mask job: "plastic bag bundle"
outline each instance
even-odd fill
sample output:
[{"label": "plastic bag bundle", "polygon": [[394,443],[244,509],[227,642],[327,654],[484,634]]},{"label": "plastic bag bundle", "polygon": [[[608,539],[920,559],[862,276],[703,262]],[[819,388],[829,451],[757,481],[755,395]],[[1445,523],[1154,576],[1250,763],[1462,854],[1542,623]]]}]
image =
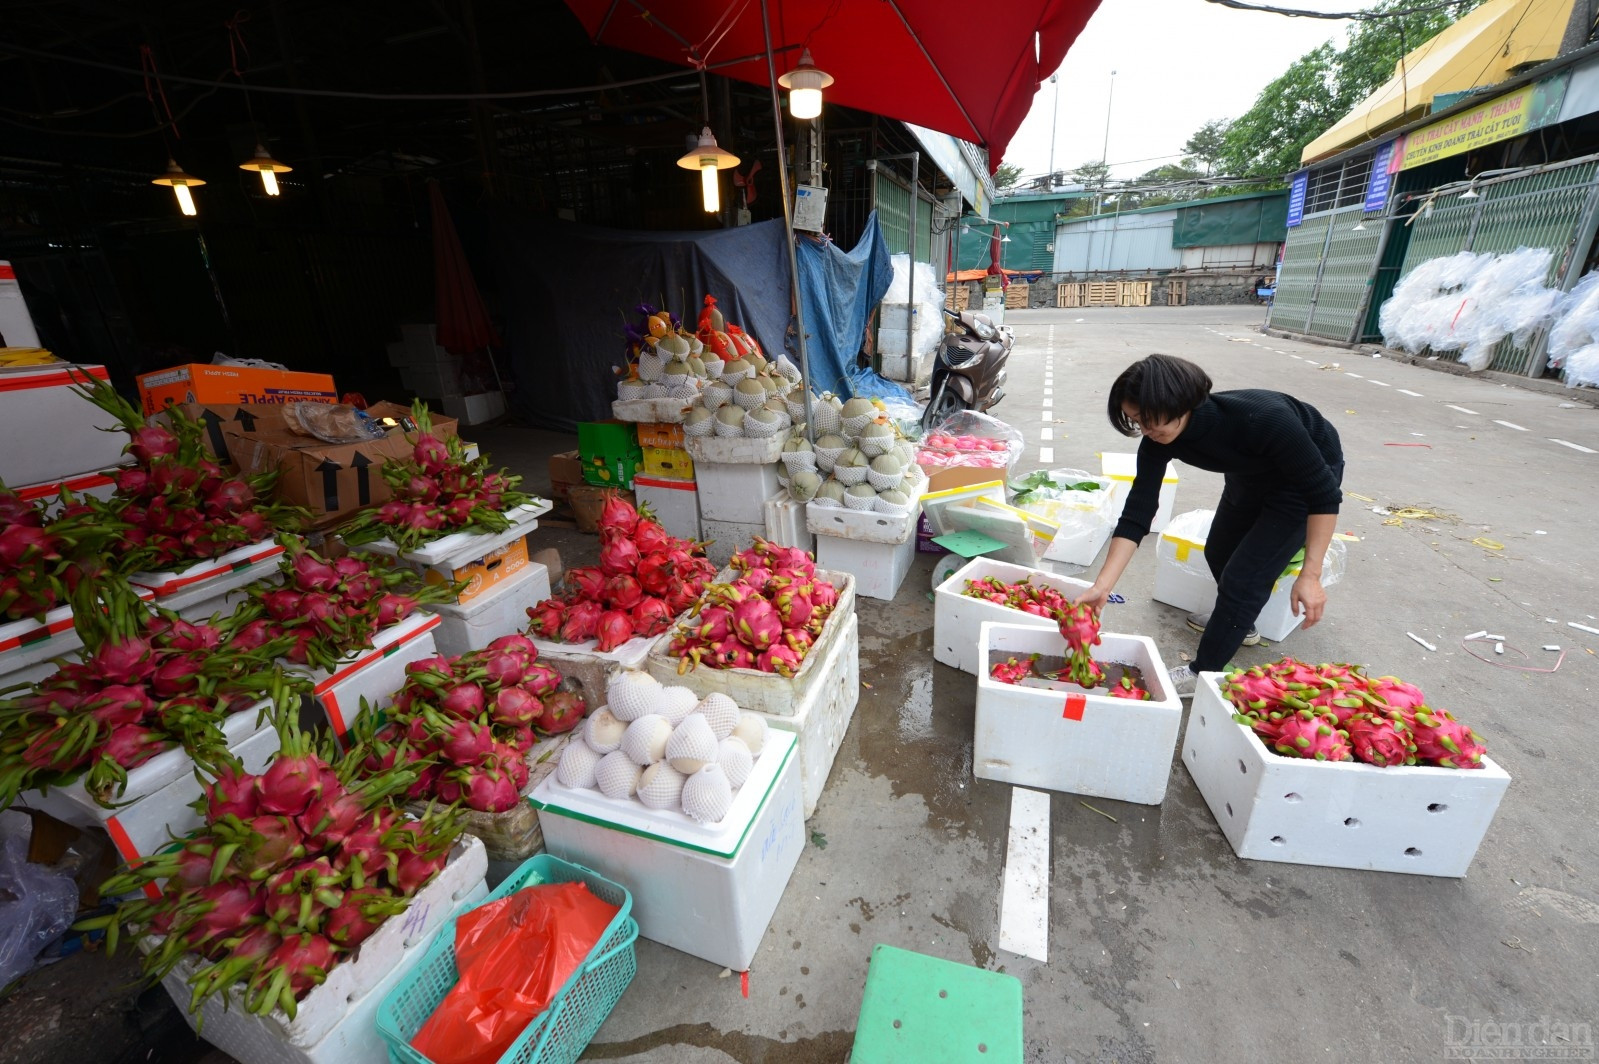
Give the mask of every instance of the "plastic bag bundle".
[{"label": "plastic bag bundle", "polygon": [[1010,486],[1017,492],[1013,501],[1016,507],[1048,519],[1059,526],[1058,536],[1071,536],[1081,533],[1091,533],[1113,523],[1118,514],[1112,511],[1114,481],[1106,477],[1075,469],[1058,469],[1047,472],[1036,472]]},{"label": "plastic bag bundle", "polygon": [[1404,278],[1379,313],[1379,326],[1386,342],[1414,354],[1426,349],[1442,352],[1460,351],[1462,363],[1472,370],[1484,370],[1491,362],[1493,348],[1507,336],[1524,344],[1537,329],[1548,325],[1563,304],[1562,294],[1544,284],[1554,255],[1546,248],[1522,248],[1496,256],[1466,251],[1424,262]]},{"label": "plastic bag bundle", "polygon": [[1582,277],[1567,295],[1559,313],[1559,318],[1549,332],[1548,365],[1552,368],[1559,368],[1568,357],[1599,340],[1599,270]]},{"label": "plastic bag bundle", "polygon": [[38,955],[68,929],[76,914],[79,898],[77,885],[69,876],[27,861],[28,840],[25,829],[0,836],[0,987],[31,971]]},{"label": "plastic bag bundle", "polygon": [[915,303],[942,306],[944,301],[942,291],[936,280],[932,267],[928,263],[919,262],[915,263],[914,278],[909,266],[909,257],[905,254],[891,255],[892,280],[881,302],[894,304]]},{"label": "plastic bag bundle", "polygon": [[1012,469],[1020,459],[1025,447],[1025,440],[1021,433],[1002,421],[976,411],[962,410],[942,418],[923,439],[917,462],[925,468],[939,468],[964,466]]},{"label": "plastic bag bundle", "polygon": [[1565,362],[1564,382],[1569,387],[1599,387],[1599,342],[1584,347],[1568,356]]}]

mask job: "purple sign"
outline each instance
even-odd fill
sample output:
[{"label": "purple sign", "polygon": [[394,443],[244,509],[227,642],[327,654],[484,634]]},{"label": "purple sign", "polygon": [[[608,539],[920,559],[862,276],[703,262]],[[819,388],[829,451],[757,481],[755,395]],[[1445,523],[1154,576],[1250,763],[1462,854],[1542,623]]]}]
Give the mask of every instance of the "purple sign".
[{"label": "purple sign", "polygon": [[1308,185],[1308,171],[1301,171],[1293,177],[1290,187],[1287,206],[1286,226],[1291,228],[1302,224]]},{"label": "purple sign", "polygon": [[1386,202],[1392,181],[1390,166],[1398,140],[1390,140],[1377,149],[1370,171],[1363,206],[1364,212],[1378,212],[1386,209]]}]

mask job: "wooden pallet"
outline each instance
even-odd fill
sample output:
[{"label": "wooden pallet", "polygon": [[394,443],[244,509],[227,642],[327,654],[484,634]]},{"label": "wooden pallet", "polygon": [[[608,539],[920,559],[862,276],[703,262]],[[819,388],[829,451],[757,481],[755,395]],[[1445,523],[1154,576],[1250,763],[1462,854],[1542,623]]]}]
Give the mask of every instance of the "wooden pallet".
[{"label": "wooden pallet", "polygon": [[954,288],[953,292],[954,298],[954,309],[958,311],[969,309],[970,287],[964,283],[958,283]]},{"label": "wooden pallet", "polygon": [[1057,308],[1078,308],[1083,306],[1084,291],[1085,285],[1081,283],[1062,283],[1057,285]]},{"label": "wooden pallet", "polygon": [[1167,306],[1185,306],[1187,301],[1187,281],[1182,279],[1167,279]]},{"label": "wooden pallet", "polygon": [[1118,301],[1117,305],[1125,307],[1141,307],[1150,305],[1151,297],[1152,283],[1148,281],[1125,281],[1119,283]]},{"label": "wooden pallet", "polygon": [[1030,284],[1012,282],[1006,289],[1005,304],[1006,309],[1028,309],[1030,297]]},{"label": "wooden pallet", "polygon": [[1082,305],[1087,307],[1106,306],[1121,306],[1121,286],[1119,282],[1088,282],[1083,285],[1085,290]]}]

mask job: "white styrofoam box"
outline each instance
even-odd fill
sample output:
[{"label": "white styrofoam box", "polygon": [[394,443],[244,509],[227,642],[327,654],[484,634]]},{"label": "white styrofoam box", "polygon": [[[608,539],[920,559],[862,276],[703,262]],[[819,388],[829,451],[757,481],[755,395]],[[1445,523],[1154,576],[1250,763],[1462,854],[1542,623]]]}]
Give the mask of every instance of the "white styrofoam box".
[{"label": "white styrofoam box", "polygon": [[1110,537],[1114,527],[1111,522],[1093,527],[1082,527],[1058,531],[1043,554],[1045,560],[1083,566],[1091,565]]},{"label": "white styrofoam box", "polygon": [[27,502],[45,500],[47,513],[54,515],[61,507],[59,499],[61,489],[66,488],[79,498],[90,497],[107,502],[115,493],[115,481],[103,472],[93,471],[49,482],[13,488],[17,495]]},{"label": "white styrofoam box", "polygon": [[551,596],[548,568],[541,563],[531,563],[523,573],[501,584],[487,594],[464,605],[438,603],[424,605],[422,609],[439,615],[440,623],[433,633],[434,641],[440,654],[454,656],[484,648],[495,639],[508,634],[524,632],[528,621],[526,609]]},{"label": "white styrofoam box", "polygon": [[885,350],[881,349],[879,355],[882,375],[888,379],[908,383],[924,381],[930,376],[931,366],[931,356],[926,352],[906,357],[902,344],[898,348]]},{"label": "white styrofoam box", "polygon": [[936,307],[926,307],[922,304],[912,303],[892,303],[884,302],[879,305],[879,331],[892,330],[903,332],[914,329],[921,318],[930,312],[935,315],[939,313]]},{"label": "white styrofoam box", "polygon": [[264,1016],[248,1013],[228,992],[205,999],[198,1019],[186,1011],[192,991],[187,981],[197,967],[191,959],[183,960],[161,981],[189,1023],[204,1040],[246,1064],[388,1064],[387,1048],[376,1030],[376,1013],[383,999],[410,968],[424,957],[435,936],[454,915],[486,898],[487,859],[483,845],[475,836],[463,835],[452,853],[449,865],[412,898],[405,912],[389,918],[353,954],[330,970],[325,981],[305,994],[292,1021],[277,1007]]},{"label": "white styrofoam box", "polygon": [[440,396],[445,414],[458,420],[462,425],[471,426],[480,425],[504,414],[506,407],[503,392],[497,391],[468,395],[445,393]]},{"label": "white styrofoam box", "polygon": [[[1101,473],[1115,482],[1115,495],[1114,509],[1118,517],[1136,475],[1137,457],[1135,453],[1116,453],[1106,452],[1101,454]],[[1159,493],[1159,502],[1156,515],[1151,525],[1151,532],[1161,532],[1175,513],[1175,497],[1180,478],[1173,464],[1168,463]]]},{"label": "white styrofoam box", "polygon": [[813,685],[795,714],[783,716],[761,713],[771,730],[793,733],[797,736],[804,818],[808,819],[814,814],[858,702],[860,689],[858,617],[852,614],[841,637],[822,664],[821,681]]},{"label": "white styrofoam box", "polygon": [[935,590],[934,660],[975,675],[981,666],[980,627],[983,622],[1024,625],[1059,630],[1053,621],[994,603],[963,595],[968,581],[997,576],[1009,585],[1029,579],[1035,585],[1053,587],[1071,600],[1092,586],[1090,582],[1005,562],[978,557],[965,564]]},{"label": "white styrofoam box", "polygon": [[[646,660],[646,670],[663,684],[688,687],[702,698],[715,692],[727,695],[742,709],[779,716],[796,715],[814,688],[833,682],[827,670],[834,667],[833,648],[852,638],[857,582],[850,574],[818,568],[816,578],[832,583],[838,589],[838,600],[819,636],[792,677],[747,668],[718,669],[700,666],[678,675],[679,660],[669,649],[677,628],[676,623],[653,642]],[[726,572],[718,577],[719,582],[731,579]],[[851,643],[850,656],[856,656],[857,647]]]},{"label": "white styrofoam box", "polygon": [[255,581],[275,570],[285,548],[270,537],[234,549],[215,558],[198,562],[181,570],[134,572],[127,577],[130,584],[153,592],[156,605],[181,612],[186,608],[221,600],[228,593]]},{"label": "white styrofoam box", "polygon": [[9,485],[29,485],[55,481],[87,471],[111,468],[123,461],[122,450],[128,439],[117,420],[73,391],[75,383],[87,382],[90,375],[102,381],[108,378],[104,366],[61,364],[0,370],[0,480]]},{"label": "white styrofoam box", "polygon": [[369,709],[382,709],[392,704],[393,697],[404,684],[406,665],[437,653],[433,633],[442,621],[437,614],[420,611],[374,634],[371,646],[344,656],[332,671],[310,669],[304,666],[287,666],[285,670],[309,676],[314,684],[313,695],[322,707],[334,735],[343,736],[359,715],[363,698]]},{"label": "white styrofoam box", "polygon": [[691,403],[675,397],[631,400],[614,400],[612,404],[612,416],[617,420],[633,422],[660,423],[681,423]]},{"label": "white styrofoam box", "polygon": [[[89,795],[81,779],[44,790],[26,791],[19,800],[28,807],[41,810],[63,821],[82,827],[103,827],[115,816],[129,817],[129,803],[135,803],[156,793],[182,777],[192,777],[195,762],[181,746],[173,746],[126,772],[126,785],[122,795],[112,797],[118,808],[107,808],[99,804]],[[230,750],[236,750],[246,741],[264,730],[271,732],[271,721],[262,719],[262,714],[270,711],[272,703],[263,701],[227,716],[220,726]],[[273,748],[276,744],[276,735],[273,731]]]},{"label": "white styrofoam box", "polygon": [[1423,766],[1380,767],[1357,762],[1337,763],[1285,757],[1267,749],[1251,730],[1233,720],[1233,709],[1216,686],[1219,674],[1201,673],[1190,712],[1180,757],[1238,858],[1451,877],[1464,877],[1511,780],[1502,768],[1485,755],[1480,769],[1462,770]]},{"label": "white styrofoam box", "polygon": [[702,518],[725,522],[764,524],[763,503],[779,490],[778,466],[774,464],[733,464],[702,462],[695,459],[695,479]]},{"label": "white styrofoam box", "polygon": [[7,345],[17,347],[39,347],[39,338],[25,299],[10,262],[0,259],[0,335]]},{"label": "white styrofoam box", "polygon": [[656,519],[668,533],[676,537],[698,541],[701,537],[699,501],[694,481],[670,480],[634,475],[633,489],[637,503],[649,506]]},{"label": "white styrofoam box", "polygon": [[[74,628],[72,606],[63,604],[46,613],[42,622],[29,618],[0,624],[0,688],[22,681],[13,677],[22,670],[70,653],[82,647],[82,640]],[[54,666],[48,666],[46,672],[55,672]]]},{"label": "white styrofoam box", "polygon": [[831,507],[817,505],[814,501],[806,504],[805,515],[806,527],[817,536],[850,539],[865,543],[888,544],[899,544],[913,539],[919,514],[919,496],[912,497],[910,510],[904,515],[891,515],[873,511],[853,510],[840,506]]},{"label": "white styrofoam box", "polygon": [[708,542],[705,555],[717,566],[724,567],[728,564],[733,554],[751,545],[753,537],[765,535],[764,514],[763,519],[751,522],[717,520],[702,516],[701,526],[703,539]]},{"label": "white styrofoam box", "polygon": [[1074,683],[1038,680],[1013,685],[991,679],[990,670],[994,662],[1037,654],[1065,657],[1069,649],[1057,630],[1018,624],[981,623],[980,629],[973,762],[974,776],[1020,785],[1154,805],[1164,800],[1182,716],[1182,704],[1169,685],[1165,666],[1152,640],[1141,636],[1105,633],[1090,653],[1095,661],[1137,666],[1152,700],[1138,701],[1111,697],[1103,687],[1087,692]]},{"label": "white styrofoam box", "polygon": [[597,639],[575,644],[567,644],[531,637],[538,651],[538,662],[549,665],[561,675],[563,682],[575,687],[591,709],[604,705],[610,676],[617,672],[643,668],[646,658],[657,637],[637,636],[611,651],[601,652],[597,650]]},{"label": "white styrofoam box", "polygon": [[815,551],[815,538],[808,528],[807,517],[807,504],[799,502],[785,491],[781,491],[765,501],[764,508],[766,539],[781,546],[799,547],[809,553]]},{"label": "white styrofoam box", "polygon": [[728,969],[747,972],[797,863],[805,842],[799,765],[793,736],[772,730],[748,780],[736,793],[730,811],[718,825],[700,825],[679,811],[653,811],[634,801],[620,802],[605,798],[599,791],[566,788],[552,775],[536,788],[531,801],[539,811],[548,852],[627,885],[632,895],[632,912],[642,936]]},{"label": "white styrofoam box", "polygon": [[533,502],[507,510],[503,513],[511,526],[504,532],[473,533],[457,532],[431,541],[413,551],[401,552],[394,542],[385,538],[361,544],[352,549],[380,554],[427,567],[460,567],[510,543],[536,529],[538,518],[551,509],[552,503],[536,497]]},{"label": "white styrofoam box", "polygon": [[917,555],[914,536],[907,536],[902,542],[895,544],[874,543],[828,535],[818,535],[816,555],[818,565],[830,570],[850,573],[854,577],[857,593],[862,596],[883,600],[894,599]]},{"label": "white styrofoam box", "polygon": [[[787,433],[778,433],[769,437],[759,438],[706,436],[700,437],[687,437],[684,444],[698,471],[703,463],[726,465],[771,465],[778,462]],[[759,498],[767,498],[772,492],[768,491]]]}]

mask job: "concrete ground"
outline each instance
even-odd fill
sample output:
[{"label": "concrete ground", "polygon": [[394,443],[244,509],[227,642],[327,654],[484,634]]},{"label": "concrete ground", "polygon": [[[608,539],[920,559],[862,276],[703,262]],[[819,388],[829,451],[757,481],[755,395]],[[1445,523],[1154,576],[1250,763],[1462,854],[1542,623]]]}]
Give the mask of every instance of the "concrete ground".
[{"label": "concrete ground", "polygon": [[[1568,620],[1599,628],[1599,551],[1591,535],[1599,477],[1599,413],[1566,398],[1262,335],[1260,307],[1012,311],[1011,395],[994,412],[1027,434],[1024,468],[1097,468],[1097,451],[1134,449],[1106,423],[1105,393],[1127,362],[1158,350],[1202,363],[1221,387],[1279,387],[1319,407],[1339,428],[1347,456],[1347,501],[1338,528],[1352,535],[1347,578],[1330,592],[1327,619],[1275,646],[1242,649],[1238,662],[1352,660],[1411,681],[1476,728],[1514,781],[1466,879],[1443,879],[1238,860],[1183,767],[1174,765],[1166,801],[1155,807],[1050,794],[1048,962],[1000,951],[997,927],[1013,787],[971,777],[974,678],[932,662],[931,555],[921,555],[894,603],[860,600],[862,688],[859,705],[808,833],[809,842],[751,968],[746,999],[737,975],[646,940],[638,943],[638,976],[583,1058],[646,1064],[802,1064],[846,1059],[873,945],[881,942],[1017,976],[1025,988],[1026,1060],[1042,1062],[1426,1061],[1465,1056],[1516,1031],[1578,1060],[1595,1056],[1591,1025],[1599,1021],[1599,849],[1592,815],[1599,792],[1582,737],[1593,723],[1599,637],[1567,626]],[[1150,600],[1155,563],[1152,539],[1125,574],[1106,628],[1152,636],[1172,665],[1196,646],[1180,612]],[[570,445],[566,438],[505,425],[477,433],[486,450],[542,487],[545,456]],[[1214,506],[1221,478],[1184,467],[1177,511]],[[589,560],[598,543],[574,532],[540,529],[534,544],[558,547],[569,565]],[[1460,641],[1483,628],[1505,635],[1506,654],[1478,661]],[[19,1020],[39,1011],[26,985],[0,1013]],[[185,1038],[162,1038],[152,1059],[186,1059]],[[1371,509],[1423,508],[1438,516],[1397,521]]]}]

